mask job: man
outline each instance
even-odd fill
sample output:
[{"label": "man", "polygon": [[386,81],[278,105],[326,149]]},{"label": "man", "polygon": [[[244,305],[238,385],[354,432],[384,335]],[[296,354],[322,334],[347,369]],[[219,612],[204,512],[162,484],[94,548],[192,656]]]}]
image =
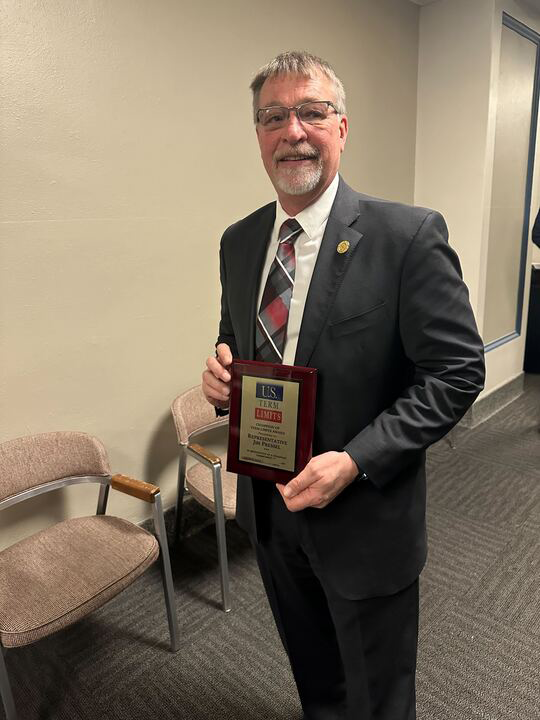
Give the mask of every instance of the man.
[{"label": "man", "polygon": [[343,86],[328,63],[306,53],[282,53],[258,73],[252,84],[256,131],[263,163],[277,193],[277,200],[225,230],[221,246],[222,309],[216,356],[208,359],[202,382],[206,398],[222,412],[228,407],[231,357],[267,360],[318,368],[318,381],[313,458],[302,472],[285,486],[239,477],[237,520],[250,533],[273,614],[290,661],[306,720],[411,720],[415,717],[415,676],[418,615],[418,577],[426,558],[424,450],[454,425],[483,388],[483,352],[455,253],[448,247],[446,226],[439,213],[370,198],[352,191],[337,174],[348,131]]}]

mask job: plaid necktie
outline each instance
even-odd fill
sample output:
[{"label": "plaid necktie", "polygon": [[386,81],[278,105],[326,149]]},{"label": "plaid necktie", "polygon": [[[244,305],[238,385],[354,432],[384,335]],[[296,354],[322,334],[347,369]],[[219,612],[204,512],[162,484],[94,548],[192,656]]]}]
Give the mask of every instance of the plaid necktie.
[{"label": "plaid necktie", "polygon": [[256,348],[255,358],[262,361],[276,363],[282,362],[290,305],[294,283],[296,261],[294,243],[298,236],[302,231],[300,224],[294,219],[288,219],[282,225],[279,232],[279,240],[277,253],[269,272],[262,298],[261,305],[257,319],[255,344]]}]

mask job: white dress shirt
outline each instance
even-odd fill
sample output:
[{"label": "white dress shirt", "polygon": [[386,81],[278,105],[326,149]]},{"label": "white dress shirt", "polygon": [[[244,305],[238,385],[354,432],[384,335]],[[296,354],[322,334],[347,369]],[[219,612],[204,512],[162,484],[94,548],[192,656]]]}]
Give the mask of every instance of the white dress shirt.
[{"label": "white dress shirt", "polygon": [[[283,364],[293,365],[304,309],[310,283],[331,208],[336,196],[340,177],[337,173],[331,184],[315,202],[297,214],[295,218],[304,229],[298,236],[294,244],[296,256],[296,264],[294,284],[289,313],[288,324],[283,356]],[[278,200],[277,205],[275,222],[268,247],[262,272],[257,305],[257,313],[260,307],[264,290],[269,272],[277,251],[279,230],[283,222],[290,217],[283,209]]]}]

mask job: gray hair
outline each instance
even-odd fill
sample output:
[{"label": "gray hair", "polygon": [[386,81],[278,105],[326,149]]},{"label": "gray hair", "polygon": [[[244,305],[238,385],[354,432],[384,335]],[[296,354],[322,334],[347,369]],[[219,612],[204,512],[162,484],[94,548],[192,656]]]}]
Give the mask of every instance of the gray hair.
[{"label": "gray hair", "polygon": [[341,115],[346,113],[345,100],[346,100],[344,86],[329,63],[324,60],[305,51],[288,51],[280,54],[260,69],[253,79],[250,85],[253,95],[253,107],[254,119],[256,123],[256,115],[259,108],[260,91],[266,79],[280,75],[294,74],[312,78],[316,74],[320,72],[328,78],[334,85],[336,110]]}]

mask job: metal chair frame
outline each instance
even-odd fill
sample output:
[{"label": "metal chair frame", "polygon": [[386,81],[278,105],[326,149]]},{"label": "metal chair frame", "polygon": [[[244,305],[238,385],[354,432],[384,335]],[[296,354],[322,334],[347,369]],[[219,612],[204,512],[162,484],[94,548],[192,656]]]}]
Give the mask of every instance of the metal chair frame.
[{"label": "metal chair frame", "polygon": [[[167,537],[164,519],[161,495],[159,491],[153,495],[153,518],[155,533],[160,548],[161,568],[167,617],[171,641],[171,652],[177,652],[179,648],[179,632],[178,621],[175,609],[175,600]],[[96,515],[102,515],[106,514],[107,503],[113,475],[86,475],[84,476],[71,476],[48,482],[38,486],[19,492],[0,501],[0,511],[31,498],[60,488],[83,483],[95,483],[100,484]],[[17,720],[17,714],[4,656],[8,649],[0,644],[0,690],[7,720]]]},{"label": "metal chair frame", "polygon": [[193,439],[210,430],[227,424],[228,419],[224,418],[209,425],[199,428],[189,435],[187,443],[179,443],[178,483],[174,534],[175,544],[180,541],[180,529],[185,488],[187,455],[192,457],[210,469],[212,473],[214,495],[215,517],[222,602],[223,611],[228,613],[231,609],[228,562],[225,527],[226,520],[224,510],[221,472],[222,468],[221,458],[207,450],[199,444],[191,442]]}]

